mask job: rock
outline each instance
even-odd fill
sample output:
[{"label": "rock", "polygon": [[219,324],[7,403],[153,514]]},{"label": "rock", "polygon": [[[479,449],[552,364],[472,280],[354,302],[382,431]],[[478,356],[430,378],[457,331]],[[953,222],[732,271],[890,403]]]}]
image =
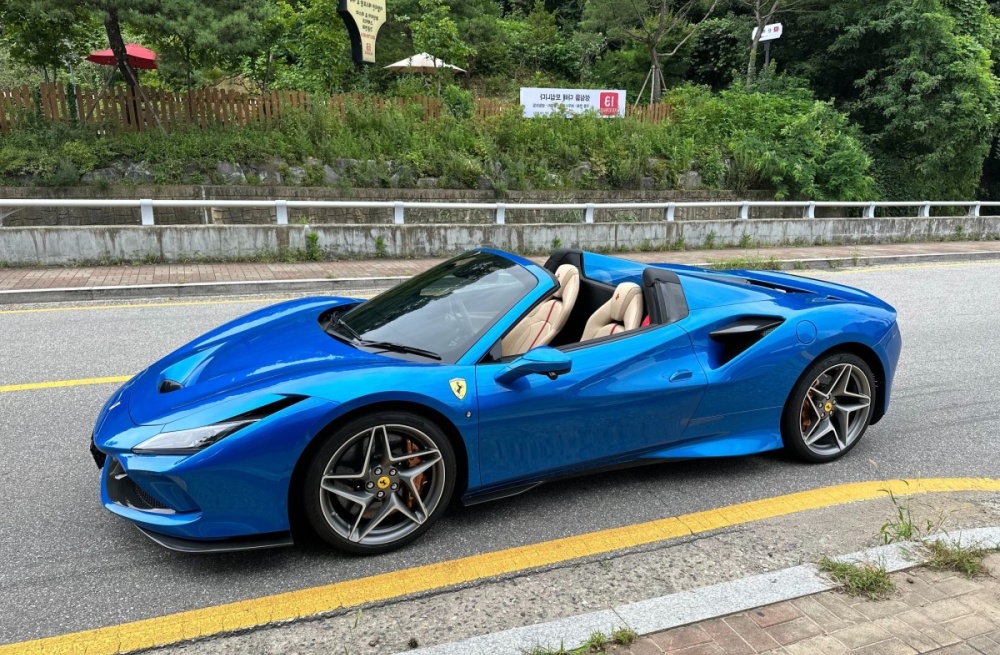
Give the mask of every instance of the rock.
[{"label": "rock", "polygon": [[324,183],[333,186],[339,185],[341,181],[341,176],[338,172],[328,165],[323,165]]},{"label": "rock", "polygon": [[337,172],[342,175],[354,168],[359,164],[359,161],[355,159],[342,159],[344,158],[334,160],[334,167]]},{"label": "rock", "polygon": [[491,179],[485,176],[480,176],[477,182],[477,189],[481,191],[491,191],[495,189],[495,185]]},{"label": "rock", "polygon": [[319,159],[314,157],[306,157],[303,164],[307,167],[318,167],[323,166],[323,162]]},{"label": "rock", "polygon": [[155,174],[149,168],[148,162],[143,161],[138,162],[130,162],[125,165],[123,175],[124,179],[130,182],[141,184],[146,183],[153,183],[155,180]]},{"label": "rock", "polygon": [[221,162],[217,162],[216,171],[222,179],[223,183],[230,184],[246,184],[246,178],[244,170],[240,164],[229,162]]},{"label": "rock", "polygon": [[651,177],[642,177],[640,181],[640,190],[652,190],[656,189],[656,180]]},{"label": "rock", "polygon": [[291,185],[298,186],[302,185],[306,178],[306,172],[304,168],[295,166],[287,168],[287,183]]},{"label": "rock", "polygon": [[422,177],[417,180],[417,187],[423,189],[428,189],[437,188],[439,184],[439,178],[431,177]]},{"label": "rock", "polygon": [[401,164],[389,178],[389,184],[391,188],[413,188],[416,184],[416,177],[415,170],[410,166],[406,164]]},{"label": "rock", "polygon": [[656,157],[652,157],[647,159],[646,168],[650,171],[656,171],[664,166],[665,164],[664,160]]},{"label": "rock", "polygon": [[99,181],[112,182],[121,180],[121,175],[115,168],[102,168],[100,169],[96,169],[83,175],[82,180],[83,183],[90,184],[98,183]]},{"label": "rock", "polygon": [[257,174],[261,185],[268,186],[281,186],[283,183],[283,178],[279,170],[275,168],[266,167],[258,170]]},{"label": "rock", "polygon": [[703,188],[703,182],[702,177],[699,172],[693,170],[683,173],[677,175],[677,184],[679,188],[686,190],[697,190]]},{"label": "rock", "polygon": [[569,172],[569,176],[574,182],[578,182],[582,181],[591,175],[593,170],[591,163],[586,161],[581,163]]},{"label": "rock", "polygon": [[547,173],[544,178],[544,181],[547,186],[554,187],[563,187],[563,179],[560,175],[553,173]]}]

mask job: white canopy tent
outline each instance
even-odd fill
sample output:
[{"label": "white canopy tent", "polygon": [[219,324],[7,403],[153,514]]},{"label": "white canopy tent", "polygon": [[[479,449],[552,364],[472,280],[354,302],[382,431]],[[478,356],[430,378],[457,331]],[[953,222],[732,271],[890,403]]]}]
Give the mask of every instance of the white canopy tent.
[{"label": "white canopy tent", "polygon": [[[427,52],[417,54],[384,67],[384,69],[423,74],[432,74],[445,70],[465,73],[465,70],[456,66],[449,64]],[[438,78],[437,85],[439,96],[440,94],[440,78]]]}]

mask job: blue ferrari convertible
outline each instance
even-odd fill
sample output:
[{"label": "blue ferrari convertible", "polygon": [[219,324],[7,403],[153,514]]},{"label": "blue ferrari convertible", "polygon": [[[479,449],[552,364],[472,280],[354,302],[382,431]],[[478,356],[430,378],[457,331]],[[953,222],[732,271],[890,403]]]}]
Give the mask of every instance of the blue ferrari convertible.
[{"label": "blue ferrari convertible", "polygon": [[543,266],[505,252],[481,249],[453,258],[372,299],[311,297],[271,306],[219,327],[153,364],[115,392],[99,414],[90,448],[102,473],[102,504],[166,548],[200,552],[258,548],[292,543],[292,525],[305,525],[334,547],[355,554],[381,553],[411,542],[428,530],[454,499],[470,504],[517,494],[551,479],[602,469],[668,460],[747,455],[783,448],[808,463],[831,462],[857,446],[867,428],[885,415],[902,342],[893,308],[873,295],[848,287],[775,272],[722,272],[665,264],[648,265],[576,250],[560,250]]}]

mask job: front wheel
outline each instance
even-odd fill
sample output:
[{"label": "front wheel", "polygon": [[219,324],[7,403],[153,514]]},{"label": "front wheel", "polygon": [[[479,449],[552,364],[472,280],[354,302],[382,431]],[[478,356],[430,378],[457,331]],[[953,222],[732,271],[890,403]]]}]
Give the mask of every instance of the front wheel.
[{"label": "front wheel", "polygon": [[419,416],[401,412],[385,412],[354,420],[330,436],[316,454],[308,469],[304,484],[304,505],[309,522],[320,537],[337,548],[355,554],[376,554],[393,550],[413,541],[426,532],[444,511],[454,490],[456,466],[454,452],[446,435],[434,424]]},{"label": "front wheel", "polygon": [[869,366],[859,357],[845,353],[827,356],[811,365],[800,378],[786,405],[782,420],[782,436],[786,448],[805,461],[815,463],[830,462],[844,455],[858,443],[867,429],[871,419],[875,381]]}]

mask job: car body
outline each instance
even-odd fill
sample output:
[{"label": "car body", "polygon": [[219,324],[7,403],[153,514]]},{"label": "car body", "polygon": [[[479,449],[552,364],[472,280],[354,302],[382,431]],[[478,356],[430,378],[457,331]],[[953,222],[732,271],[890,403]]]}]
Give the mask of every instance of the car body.
[{"label": "car body", "polygon": [[[646,264],[573,250],[555,252],[544,267],[510,253],[480,248],[440,266],[465,272],[458,278],[438,267],[370,301],[333,297],[308,297],[264,308],[210,331],[141,372],[111,395],[97,419],[90,448],[103,471],[101,493],[104,506],[168,548],[191,551],[231,550],[288,544],[306,464],[338,426],[365,415],[404,410],[439,427],[455,457],[448,475],[455,497],[470,504],[519,493],[548,480],[592,470],[668,460],[749,455],[786,447],[782,421],[801,422],[804,441],[818,391],[802,377],[826,354],[839,352],[870,372],[869,407],[861,430],[885,416],[902,343],[893,308],[870,294],[852,288],[777,272],[716,271],[666,264]],[[545,346],[504,358],[499,345],[512,328],[560,288],[553,273],[568,262],[579,270],[581,287],[564,329]],[[648,326],[580,343],[582,324],[624,284],[640,285]],[[399,321],[394,337],[417,350],[397,349],[337,332],[335,323],[342,320],[379,338]],[[788,408],[796,388],[807,397],[802,410]],[[364,462],[369,467],[377,432],[372,428]],[[397,511],[416,511],[410,496]],[[438,359],[420,354],[420,347],[435,351]],[[420,450],[408,441],[406,453]]]}]

